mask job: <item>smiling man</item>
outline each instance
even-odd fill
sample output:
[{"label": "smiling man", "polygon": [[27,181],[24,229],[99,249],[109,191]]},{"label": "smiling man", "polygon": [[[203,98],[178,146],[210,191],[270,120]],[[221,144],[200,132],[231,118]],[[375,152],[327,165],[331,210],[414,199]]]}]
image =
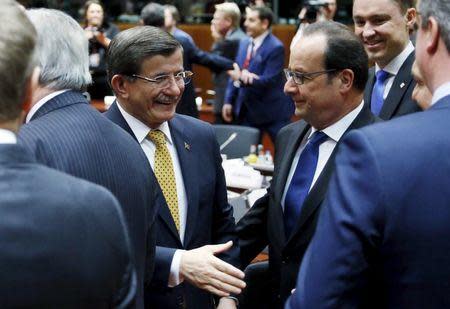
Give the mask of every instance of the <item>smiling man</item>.
[{"label": "smiling man", "polygon": [[414,47],[409,38],[409,30],[415,22],[416,14],[413,0],[355,0],[353,7],[353,16],[355,28],[355,33],[359,36],[363,43],[370,60],[375,63],[375,68],[370,70],[368,82],[366,86],[364,99],[366,104],[370,106],[373,113],[385,120],[421,110],[413,100],[411,96],[415,83],[411,74],[411,68],[414,61]]},{"label": "smiling man", "polygon": [[328,183],[334,169],[334,157],[342,137],[349,131],[375,122],[376,118],[362,102],[363,91],[367,78],[367,56],[360,41],[346,26],[333,22],[320,22],[308,26],[290,56],[289,69],[285,70],[287,81],[283,90],[295,101],[296,113],[304,120],[298,121],[283,128],[277,137],[275,161],[275,170],[269,193],[259,200],[239,222],[237,227],[241,252],[242,264],[247,265],[265,246],[269,246],[270,293],[268,293],[270,308],[281,308],[295,286],[297,272],[305,251],[314,233],[322,202],[327,191]]},{"label": "smiling man", "polygon": [[[213,294],[226,297],[231,293],[239,294],[244,285],[242,271],[229,264],[238,265],[239,250],[235,241],[235,230],[232,207],[227,203],[226,188],[219,149],[212,126],[191,117],[174,113],[186,86],[190,80],[192,73],[183,69],[183,50],[181,45],[172,35],[161,29],[149,26],[131,28],[122,32],[112,40],[107,55],[108,77],[117,99],[106,114],[108,118],[123,128],[138,142],[146,156],[148,162],[141,162],[144,169],[150,163],[151,167],[147,172],[157,178],[160,209],[156,222],[157,228],[157,240],[155,274],[145,293],[146,308],[215,308]],[[222,298],[220,305],[235,305],[233,300]],[[220,254],[220,259],[213,255]]]}]

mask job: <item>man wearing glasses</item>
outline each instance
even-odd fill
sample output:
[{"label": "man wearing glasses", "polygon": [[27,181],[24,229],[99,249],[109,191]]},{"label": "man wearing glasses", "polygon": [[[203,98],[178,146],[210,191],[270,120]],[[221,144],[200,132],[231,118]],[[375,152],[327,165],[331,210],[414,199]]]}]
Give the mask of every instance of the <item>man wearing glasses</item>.
[{"label": "man wearing glasses", "polygon": [[[117,98],[106,114],[108,118],[126,130],[140,145],[148,160],[143,166],[151,165],[147,172],[158,179],[158,187],[160,210],[156,219],[157,231],[157,240],[155,272],[152,281],[148,283],[145,295],[146,308],[214,308],[213,294],[222,297],[240,293],[245,284],[242,280],[244,274],[232,265],[238,265],[239,249],[236,242],[235,225],[231,206],[227,203],[226,188],[219,150],[214,131],[210,125],[193,118],[175,113],[176,107],[193,73],[183,69],[183,50],[179,42],[164,30],[149,26],[142,26],[123,31],[112,40],[107,55],[108,79]],[[234,300],[223,298],[219,302],[234,305]]]},{"label": "man wearing glasses", "polygon": [[296,105],[296,113],[303,119],[283,128],[277,136],[275,162],[275,171],[269,192],[259,200],[239,222],[237,228],[241,250],[242,264],[247,265],[267,244],[269,247],[269,267],[271,306],[268,308],[281,308],[295,286],[298,270],[305,251],[314,233],[318,216],[328,185],[329,180],[334,170],[334,158],[341,138],[349,131],[372,123],[377,120],[363,102],[363,92],[367,77],[367,56],[359,39],[346,27],[340,24],[326,21],[313,24],[306,28],[303,35],[293,49],[290,57],[289,68],[285,70],[287,80],[284,89],[285,93],[291,96]]}]

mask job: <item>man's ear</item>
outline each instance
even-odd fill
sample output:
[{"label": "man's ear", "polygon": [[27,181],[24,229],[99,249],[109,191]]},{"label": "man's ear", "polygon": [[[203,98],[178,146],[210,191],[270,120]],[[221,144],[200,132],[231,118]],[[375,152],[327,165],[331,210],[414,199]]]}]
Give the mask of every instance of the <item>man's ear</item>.
[{"label": "man's ear", "polygon": [[416,23],[416,19],[417,13],[415,8],[409,8],[406,13],[405,16],[407,26],[408,30],[410,29],[414,29],[414,24]]},{"label": "man's ear", "polygon": [[27,80],[25,85],[24,94],[24,98],[22,104],[22,109],[25,114],[27,114],[32,106],[35,102],[33,102],[33,96],[35,93],[38,87],[39,83],[39,78],[41,70],[39,67],[35,67],[32,72],[30,76]]},{"label": "man's ear", "polygon": [[348,69],[343,69],[339,75],[340,85],[340,91],[344,92],[345,93],[349,92],[352,89],[354,81],[354,73],[352,70]]},{"label": "man's ear", "polygon": [[129,97],[129,87],[130,83],[129,82],[123,75],[117,74],[111,78],[111,86],[116,96],[121,98],[126,99]]},{"label": "man's ear", "polygon": [[426,41],[426,49],[429,54],[433,54],[437,51],[440,38],[440,30],[439,25],[435,18],[430,16],[427,22]]}]

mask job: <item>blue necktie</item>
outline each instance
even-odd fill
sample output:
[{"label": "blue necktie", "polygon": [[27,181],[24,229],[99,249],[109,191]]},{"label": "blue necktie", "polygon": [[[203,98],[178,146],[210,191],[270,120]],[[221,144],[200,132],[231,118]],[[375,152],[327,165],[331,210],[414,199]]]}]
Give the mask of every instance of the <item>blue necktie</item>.
[{"label": "blue necktie", "polygon": [[312,183],[318,161],[319,149],[320,144],[326,140],[328,136],[324,133],[317,130],[309,140],[307,144],[301,153],[294,173],[285,198],[284,209],[284,219],[286,236],[289,237],[299,217],[303,203],[307,196]]},{"label": "blue necktie", "polygon": [[387,78],[391,75],[387,72],[382,70],[379,70],[376,74],[376,81],[373,88],[371,99],[371,109],[372,113],[378,116],[379,115],[383,105],[384,100],[383,98],[385,87],[385,82]]}]

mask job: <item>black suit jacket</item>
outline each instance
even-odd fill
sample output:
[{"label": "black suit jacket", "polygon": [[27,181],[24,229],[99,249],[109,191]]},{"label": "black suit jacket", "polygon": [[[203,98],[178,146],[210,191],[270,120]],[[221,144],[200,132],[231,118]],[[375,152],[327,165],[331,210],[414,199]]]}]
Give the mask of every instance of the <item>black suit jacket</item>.
[{"label": "black suit jacket", "polygon": [[[304,202],[298,221],[290,237],[286,239],[284,228],[283,212],[281,202],[287,179],[295,154],[302,140],[312,126],[301,120],[284,127],[277,137],[274,176],[268,193],[256,202],[246,215],[238,222],[237,229],[241,251],[241,264],[246,265],[267,245],[269,246],[270,296],[271,308],[281,308],[295,286],[298,270],[305,251],[314,233],[320,208],[328,188],[328,183],[335,167],[334,160],[339,144],[335,148],[332,154]],[[375,122],[378,118],[373,115],[365,105],[364,107],[344,134],[349,131]]]},{"label": "black suit jacket", "polygon": [[[169,121],[169,126],[175,148],[177,152],[187,197],[187,211],[185,237],[182,243],[169,209],[159,188],[159,202],[160,206],[156,222],[158,236],[157,241],[155,271],[153,279],[145,292],[145,304],[147,308],[214,308],[214,302],[212,294],[184,282],[173,288],[168,287],[170,268],[174,253],[178,249],[188,250],[211,244],[218,244],[233,240],[234,244],[232,248],[220,256],[223,260],[239,267],[239,249],[235,232],[235,224],[232,207],[227,202],[225,178],[222,169],[219,148],[214,131],[210,125],[188,116],[175,114],[174,118]],[[135,138],[134,134],[118,108],[116,101],[106,113],[107,117],[121,127]],[[149,166],[148,172],[153,173]]]},{"label": "black suit jacket", "polygon": [[[416,84],[411,73],[411,69],[415,59],[415,53],[413,52],[408,57],[401,67],[397,75],[395,76],[394,81],[381,109],[379,117],[384,120],[388,120],[392,118],[411,113],[421,111],[420,107],[417,104],[412,98],[412,93]],[[375,80],[375,69],[373,66],[369,71],[369,78],[366,84],[364,99],[366,105],[370,107],[371,105],[371,98]]]},{"label": "black suit jacket", "polygon": [[20,145],[0,144],[0,308],[123,308],[134,307],[136,288],[136,278],[125,221],[118,202],[105,188],[40,165]]},{"label": "black suit jacket", "polygon": [[43,105],[33,116],[30,122],[22,127],[19,133],[19,141],[34,154],[39,162],[50,167],[63,171],[69,174],[104,186],[114,194],[121,204],[129,229],[135,259],[138,278],[138,295],[137,299],[138,307],[143,307],[143,295],[144,277],[150,280],[154,268],[155,236],[154,224],[158,205],[154,202],[156,193],[157,184],[144,167],[145,161],[145,156],[130,136],[88,104],[82,94],[76,91],[67,91],[55,97]]}]

